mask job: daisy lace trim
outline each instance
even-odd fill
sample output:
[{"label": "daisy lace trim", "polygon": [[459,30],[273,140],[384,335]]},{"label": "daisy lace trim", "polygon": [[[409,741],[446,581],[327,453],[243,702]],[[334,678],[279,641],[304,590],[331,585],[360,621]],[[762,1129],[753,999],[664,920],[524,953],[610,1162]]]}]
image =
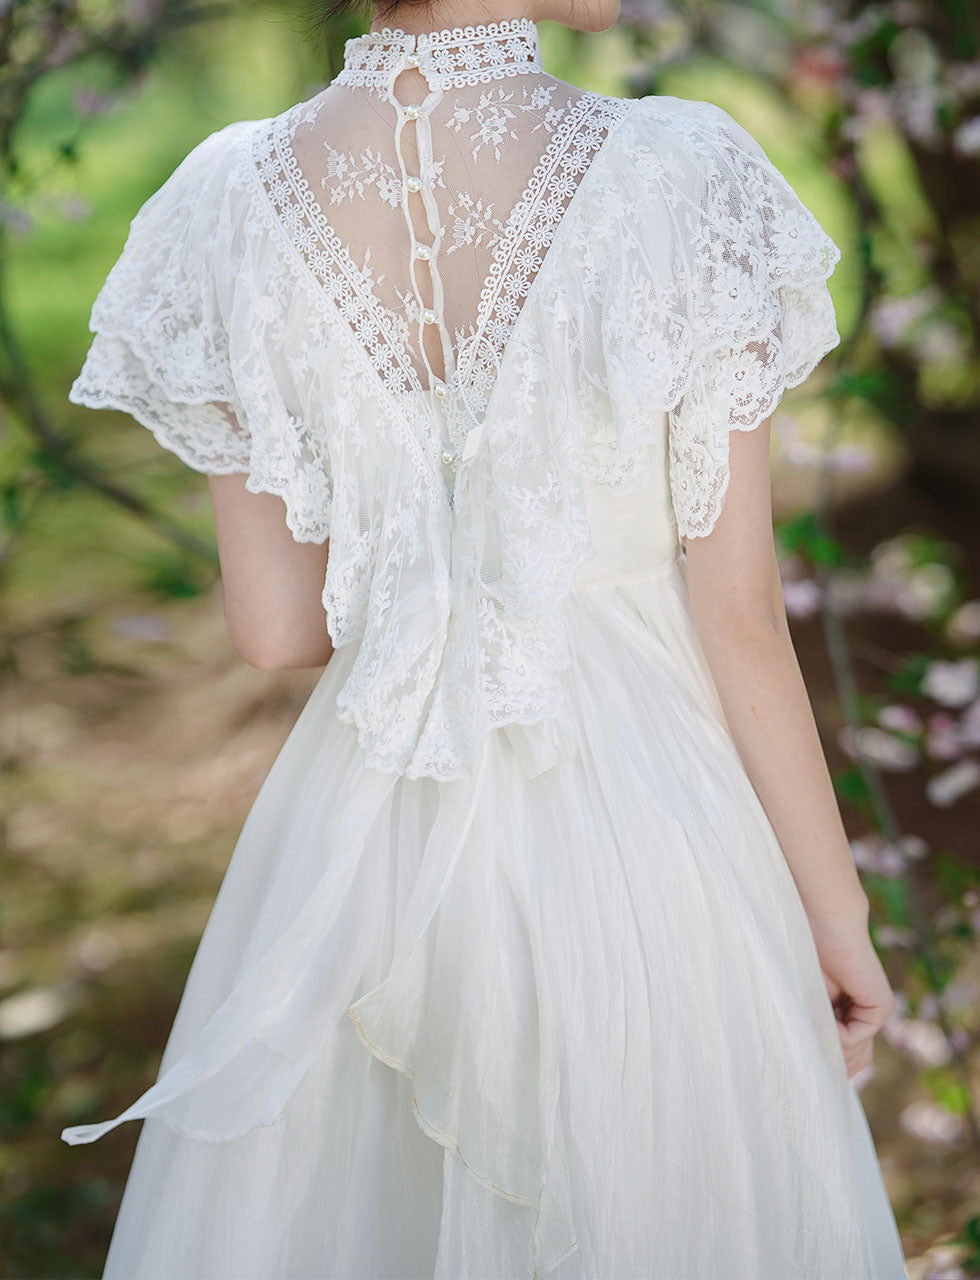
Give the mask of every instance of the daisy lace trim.
[{"label": "daisy lace trim", "polygon": [[348,40],[345,44],[345,64],[333,83],[349,86],[386,88],[409,54],[417,56],[419,70],[433,89],[460,88],[491,80],[543,70],[536,24],[530,19],[522,18],[472,26],[449,28],[413,35],[399,28],[385,28]]}]

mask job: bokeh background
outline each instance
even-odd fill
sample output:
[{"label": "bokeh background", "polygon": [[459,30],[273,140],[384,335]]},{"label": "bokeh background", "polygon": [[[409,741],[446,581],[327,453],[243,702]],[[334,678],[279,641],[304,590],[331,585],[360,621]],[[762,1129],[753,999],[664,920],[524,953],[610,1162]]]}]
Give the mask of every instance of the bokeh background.
[{"label": "bokeh background", "polygon": [[[138,208],[200,139],[231,120],[269,116],[314,93],[337,71],[344,39],[368,23],[319,24],[315,0],[0,0],[0,932],[0,1274],[6,1277],[98,1277],[137,1131],[128,1125],[89,1147],[62,1145],[61,1127],[114,1115],[151,1084],[195,948],[249,805],[320,672],[264,672],[245,666],[225,637],[207,481],[182,467],[128,416],[75,409],[65,398],[88,344],[87,314]],[[872,911],[872,931],[899,1000],[862,1089],[914,1280],[980,1276],[980,356],[980,9],[970,0],[745,0],[631,0],[616,31],[586,37],[543,23],[544,62],[560,76],[608,93],[710,98],[753,133],[843,251],[831,285],[843,342],[805,386],[788,394],[774,417],[774,499],[788,613]]]}]

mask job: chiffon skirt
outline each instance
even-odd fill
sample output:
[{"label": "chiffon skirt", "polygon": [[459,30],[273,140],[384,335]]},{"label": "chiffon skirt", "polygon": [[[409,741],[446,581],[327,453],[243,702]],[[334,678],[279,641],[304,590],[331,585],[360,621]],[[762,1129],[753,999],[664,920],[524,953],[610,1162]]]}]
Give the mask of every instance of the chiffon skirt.
[{"label": "chiffon skirt", "polygon": [[155,1085],[116,1119],[64,1131],[66,1142],[91,1142],[125,1119],[144,1119],[104,1272],[117,1280],[275,1280],[285,1278],[652,1280],[903,1280],[908,1272],[860,1098],[847,1077],[833,1013],[798,890],[725,725],[690,618],[683,559],[642,578],[577,587],[564,605],[573,661],[566,678],[582,749],[571,759],[529,778],[505,729],[486,737],[475,777],[446,783],[366,769],[353,727],[340,723],[333,703],[354,655],[345,647],[333,655],[262,787],[242,831],[194,962]]}]

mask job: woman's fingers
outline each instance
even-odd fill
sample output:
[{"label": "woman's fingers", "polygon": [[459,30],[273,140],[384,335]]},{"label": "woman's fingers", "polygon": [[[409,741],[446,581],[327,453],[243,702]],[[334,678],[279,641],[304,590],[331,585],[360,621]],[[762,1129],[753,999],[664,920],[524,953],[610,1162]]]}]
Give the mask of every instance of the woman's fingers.
[{"label": "woman's fingers", "polygon": [[861,1071],[872,1065],[873,1057],[873,1038],[864,1041],[852,1047],[844,1047],[844,1058],[848,1077],[852,1077]]},{"label": "woman's fingers", "polygon": [[871,1065],[873,1056],[874,1037],[884,1024],[891,1012],[891,1002],[887,1000],[868,1006],[861,1006],[845,994],[833,1001],[835,1014],[838,1019],[838,1032],[849,1077]]}]

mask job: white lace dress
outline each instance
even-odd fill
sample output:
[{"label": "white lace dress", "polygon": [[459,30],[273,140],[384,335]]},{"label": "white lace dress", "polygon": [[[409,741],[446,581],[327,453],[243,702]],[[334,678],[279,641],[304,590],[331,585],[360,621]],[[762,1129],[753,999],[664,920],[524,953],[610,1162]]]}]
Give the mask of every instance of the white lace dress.
[{"label": "white lace dress", "polygon": [[78,404],[127,410],[196,471],[247,474],[249,490],[280,494],[295,539],[330,544],[322,604],[336,650],[261,789],[239,839],[192,969],[155,1085],[114,1120],[64,1130],[66,1142],[89,1143],[126,1119],[145,1118],[105,1271],[121,1278],[525,1278],[565,1280],[897,1280],[907,1272],[861,1101],[846,1074],[834,1018],[796,886],[733,743],[691,621],[682,539],[708,534],[725,499],[729,431],[753,429],[839,340],[826,281],[840,254],[753,139],[717,106],[673,97],[609,98],[560,82],[540,67],[537,28],[526,19],[413,36],[389,29],[348,42],[343,72],[321,92],[274,118],[233,123],[203,140],[143,208],[92,312],[93,344],[70,396]]}]

